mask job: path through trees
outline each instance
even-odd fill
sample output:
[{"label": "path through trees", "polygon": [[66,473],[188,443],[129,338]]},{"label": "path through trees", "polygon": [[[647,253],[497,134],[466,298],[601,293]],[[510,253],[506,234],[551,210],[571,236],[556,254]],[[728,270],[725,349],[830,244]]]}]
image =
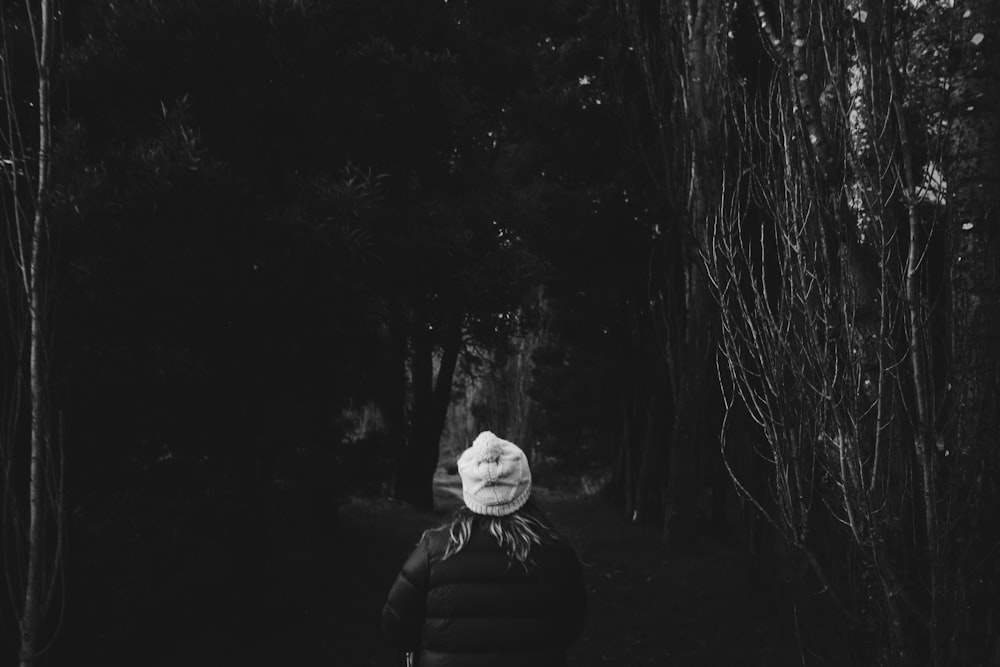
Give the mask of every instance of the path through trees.
[{"label": "path through trees", "polygon": [[[133,659],[146,665],[293,664],[395,667],[394,656],[380,638],[379,615],[384,598],[402,560],[424,529],[444,520],[460,503],[454,492],[457,480],[438,474],[435,513],[419,512],[388,501],[353,500],[340,509],[335,525],[320,513],[308,517],[300,513],[278,516],[260,530],[259,552],[251,569],[215,560],[204,563],[209,584],[199,591],[199,605],[184,605],[182,590],[178,590],[177,613],[166,613],[145,631]],[[772,573],[755,575],[743,548],[721,537],[707,537],[696,547],[682,553],[667,553],[658,528],[628,524],[597,497],[540,488],[535,493],[560,529],[573,541],[586,565],[589,591],[589,619],[585,634],[570,656],[577,666],[801,665],[800,651],[831,650],[817,645],[822,637],[796,637],[793,591]]]}]

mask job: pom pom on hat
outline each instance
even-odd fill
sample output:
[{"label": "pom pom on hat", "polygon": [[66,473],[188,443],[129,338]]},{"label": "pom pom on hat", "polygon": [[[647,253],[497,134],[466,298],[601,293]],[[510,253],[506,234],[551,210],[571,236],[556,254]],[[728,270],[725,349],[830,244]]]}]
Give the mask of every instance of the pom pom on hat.
[{"label": "pom pom on hat", "polygon": [[475,513],[493,516],[505,516],[519,510],[530,496],[531,484],[531,474],[524,452],[512,442],[501,439],[488,430],[478,435],[471,445],[459,458],[458,470],[462,480],[464,502]]}]

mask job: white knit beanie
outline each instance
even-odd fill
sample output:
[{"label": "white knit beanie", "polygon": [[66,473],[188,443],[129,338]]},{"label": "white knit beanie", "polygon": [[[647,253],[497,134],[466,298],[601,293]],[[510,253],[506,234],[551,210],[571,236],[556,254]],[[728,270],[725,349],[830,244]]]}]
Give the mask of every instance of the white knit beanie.
[{"label": "white knit beanie", "polygon": [[529,498],[531,487],[531,474],[524,452],[514,444],[498,437],[490,431],[484,431],[477,436],[471,447],[464,451],[458,461],[458,470],[461,477],[465,504],[475,513],[493,516],[506,516],[520,509]]}]

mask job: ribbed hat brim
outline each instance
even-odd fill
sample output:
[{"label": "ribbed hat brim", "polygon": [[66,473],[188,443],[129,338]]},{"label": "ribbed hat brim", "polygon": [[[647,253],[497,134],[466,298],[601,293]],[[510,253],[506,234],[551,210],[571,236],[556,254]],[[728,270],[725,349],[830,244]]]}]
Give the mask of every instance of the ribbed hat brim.
[{"label": "ribbed hat brim", "polygon": [[531,486],[529,481],[509,502],[488,504],[481,502],[475,495],[463,492],[463,498],[466,505],[470,510],[477,514],[492,516],[506,516],[515,512],[525,505],[530,496]]}]

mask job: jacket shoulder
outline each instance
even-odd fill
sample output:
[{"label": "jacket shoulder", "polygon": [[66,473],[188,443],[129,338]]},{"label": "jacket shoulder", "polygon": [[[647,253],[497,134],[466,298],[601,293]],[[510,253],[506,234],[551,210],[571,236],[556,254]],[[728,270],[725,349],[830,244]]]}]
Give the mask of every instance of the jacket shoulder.
[{"label": "jacket shoulder", "polygon": [[450,532],[448,523],[426,530],[420,541],[423,546],[426,550],[430,560],[436,560],[441,558],[446,551],[450,538]]}]

